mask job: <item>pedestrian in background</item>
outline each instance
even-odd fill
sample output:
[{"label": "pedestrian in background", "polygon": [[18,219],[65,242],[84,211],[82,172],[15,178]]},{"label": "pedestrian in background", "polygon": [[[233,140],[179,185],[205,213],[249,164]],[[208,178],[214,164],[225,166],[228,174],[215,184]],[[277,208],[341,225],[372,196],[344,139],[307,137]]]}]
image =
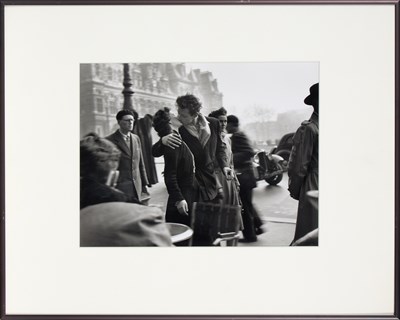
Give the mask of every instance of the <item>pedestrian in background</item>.
[{"label": "pedestrian in background", "polygon": [[299,200],[295,233],[293,243],[310,232],[318,228],[318,206],[313,206],[306,193],[311,190],[318,190],[318,170],[319,148],[319,125],[318,121],[319,113],[319,84],[317,83],[310,87],[310,94],[304,99],[304,104],[313,106],[314,110],[309,120],[303,122],[296,132],[293,141],[294,141],[288,164],[289,187],[288,189],[292,198]]},{"label": "pedestrian in background", "polygon": [[[169,195],[167,204],[166,215],[166,221],[171,222],[184,224],[190,227],[191,212],[194,195],[195,171],[193,155],[185,142],[182,142],[178,148],[164,148],[164,179],[167,189]],[[153,126],[155,130],[161,138],[173,132],[169,110],[168,107],[156,112],[153,119]]]},{"label": "pedestrian in background", "polygon": [[229,166],[232,170],[232,179],[227,179],[227,178],[222,171],[217,165],[216,172],[221,183],[223,188],[224,197],[223,204],[232,205],[241,205],[239,194],[239,182],[234,171],[233,156],[231,145],[231,141],[228,135],[226,130],[227,124],[227,110],[222,107],[210,113],[208,117],[216,118],[220,122],[221,130],[221,135],[222,139],[226,145],[226,149],[225,150],[228,161]]},{"label": "pedestrian in background", "polygon": [[118,168],[119,172],[119,177],[117,185],[117,188],[122,191],[137,198],[141,201],[147,194],[146,186],[148,185],[148,181],[143,158],[141,144],[139,137],[132,133],[134,122],[134,115],[132,111],[124,109],[118,112],[116,117],[119,127],[120,128],[113,133],[105,138],[107,139],[115,144],[121,152],[121,155]]},{"label": "pedestrian in background", "polygon": [[240,185],[240,190],[239,194],[242,202],[242,216],[244,228],[242,231],[244,239],[238,240],[242,242],[253,242],[257,241],[257,235],[263,232],[261,220],[252,202],[253,190],[257,185],[256,178],[254,174],[252,160],[255,153],[248,138],[239,128],[239,119],[233,115],[229,115],[227,118],[227,131],[232,134],[231,139],[234,166]]},{"label": "pedestrian in background", "polygon": [[143,159],[145,166],[147,177],[150,185],[153,185],[159,182],[158,181],[157,172],[155,163],[154,158],[151,153],[152,146],[153,144],[151,130],[152,126],[153,116],[149,114],[147,114],[140,118],[135,119],[135,124],[133,132],[139,136],[141,142]]}]

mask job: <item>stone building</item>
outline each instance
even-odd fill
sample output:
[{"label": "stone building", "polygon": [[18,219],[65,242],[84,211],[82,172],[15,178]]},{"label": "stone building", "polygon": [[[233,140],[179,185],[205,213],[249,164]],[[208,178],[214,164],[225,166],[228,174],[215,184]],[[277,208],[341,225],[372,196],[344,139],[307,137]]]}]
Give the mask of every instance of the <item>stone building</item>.
[{"label": "stone building", "polygon": [[[153,115],[159,108],[168,107],[174,110],[176,97],[187,93],[191,93],[199,97],[203,105],[202,113],[207,114],[212,110],[222,106],[223,95],[218,89],[218,85],[211,72],[204,72],[198,69],[187,71],[185,63],[130,63],[129,68],[133,93],[132,100],[134,109],[139,113],[139,117],[149,114]],[[119,64],[80,64],[80,137],[90,132],[95,132],[102,136],[106,136],[115,130],[117,126],[115,115],[123,106],[124,97],[122,93],[123,87],[123,63]]]}]

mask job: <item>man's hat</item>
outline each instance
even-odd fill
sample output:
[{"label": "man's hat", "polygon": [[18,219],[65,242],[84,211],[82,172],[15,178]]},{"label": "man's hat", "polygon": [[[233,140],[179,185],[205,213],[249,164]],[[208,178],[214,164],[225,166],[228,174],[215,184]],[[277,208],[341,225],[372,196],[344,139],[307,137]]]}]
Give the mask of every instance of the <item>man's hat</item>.
[{"label": "man's hat", "polygon": [[304,103],[307,105],[314,105],[316,101],[318,104],[319,94],[319,83],[315,83],[317,84],[312,85],[309,90],[310,91],[310,95],[309,95],[304,99]]}]

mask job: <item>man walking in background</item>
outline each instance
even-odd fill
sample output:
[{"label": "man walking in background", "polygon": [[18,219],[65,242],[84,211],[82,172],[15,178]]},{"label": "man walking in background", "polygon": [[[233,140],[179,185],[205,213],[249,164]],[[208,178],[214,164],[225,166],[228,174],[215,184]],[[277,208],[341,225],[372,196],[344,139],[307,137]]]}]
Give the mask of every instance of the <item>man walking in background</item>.
[{"label": "man walking in background", "polygon": [[248,138],[243,132],[239,130],[239,119],[233,115],[229,115],[227,118],[227,132],[232,134],[231,139],[234,167],[238,179],[240,184],[240,190],[239,194],[242,202],[242,215],[244,228],[242,231],[244,238],[239,240],[241,242],[253,242],[257,241],[257,234],[261,234],[263,231],[261,228],[262,223],[257,212],[252,203],[253,190],[257,185],[253,169],[252,159],[255,153]]}]

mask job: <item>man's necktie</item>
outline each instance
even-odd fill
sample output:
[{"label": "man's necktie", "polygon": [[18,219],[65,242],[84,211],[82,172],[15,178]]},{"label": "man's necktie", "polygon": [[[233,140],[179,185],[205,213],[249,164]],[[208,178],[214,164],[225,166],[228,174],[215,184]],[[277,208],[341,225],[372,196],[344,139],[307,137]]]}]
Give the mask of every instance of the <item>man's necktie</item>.
[{"label": "man's necktie", "polygon": [[130,150],[131,148],[130,139],[129,135],[125,137],[125,140],[127,145]]}]

